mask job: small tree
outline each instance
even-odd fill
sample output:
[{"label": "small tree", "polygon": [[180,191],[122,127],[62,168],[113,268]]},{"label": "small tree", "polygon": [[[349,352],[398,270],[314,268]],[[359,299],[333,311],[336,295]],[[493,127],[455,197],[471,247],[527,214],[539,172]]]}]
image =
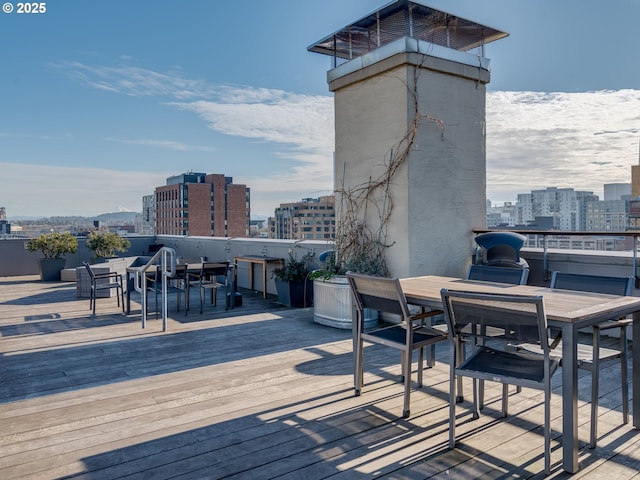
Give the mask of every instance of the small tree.
[{"label": "small tree", "polygon": [[59,232],[53,232],[51,233],[42,234],[36,238],[29,240],[26,245],[27,249],[32,252],[39,251],[42,253],[45,259],[60,259],[63,255],[77,252],[78,244],[77,238],[68,232],[61,233]]},{"label": "small tree", "polygon": [[116,252],[125,252],[131,245],[130,240],[120,237],[116,232],[91,232],[87,237],[86,246],[94,252],[96,257],[114,257]]}]

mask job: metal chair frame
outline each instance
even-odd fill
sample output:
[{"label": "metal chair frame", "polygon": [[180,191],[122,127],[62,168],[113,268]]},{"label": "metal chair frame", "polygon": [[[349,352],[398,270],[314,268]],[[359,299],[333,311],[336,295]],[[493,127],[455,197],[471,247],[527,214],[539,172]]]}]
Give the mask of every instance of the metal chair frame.
[{"label": "metal chair frame", "polygon": [[[558,367],[559,361],[551,356],[542,296],[514,295],[457,291],[443,289],[441,293],[445,316],[447,322],[451,347],[450,388],[449,447],[455,448],[456,398],[456,380],[461,377],[471,377],[473,381],[473,417],[479,418],[479,396],[477,386],[478,380],[496,381],[505,385],[515,385],[544,390],[544,402],[545,472],[550,473],[550,419],[551,377]],[[516,342],[540,343],[543,354],[537,354],[513,350],[503,339],[509,338]],[[503,386],[502,405],[502,414],[507,417],[508,403],[508,391]],[[473,345],[473,351],[465,359],[462,354],[462,343]],[[495,342],[495,330],[502,330],[503,335]]]},{"label": "metal chair frame", "polygon": [[[466,280],[483,281],[497,283],[502,283],[514,285],[526,285],[530,269],[526,268],[499,266],[493,266],[482,264],[471,264],[467,272]],[[484,406],[484,381],[481,380],[479,384],[479,406],[481,410]],[[463,402],[463,391],[461,378],[459,379],[457,403]],[[521,388],[519,385],[516,390],[520,392]],[[508,387],[505,384],[505,391]]]},{"label": "metal chair frame", "polygon": [[123,313],[125,312],[124,291],[122,275],[116,272],[111,272],[97,273],[92,270],[91,265],[87,262],[82,262],[88,272],[91,281],[90,298],[90,307],[94,316],[96,315],[96,304],[97,292],[103,290],[110,290],[115,288],[117,291],[116,299],[117,297],[118,306],[122,306]]},{"label": "metal chair frame", "polygon": [[[411,313],[398,279],[347,273],[355,306],[356,316],[353,323],[354,341],[354,381],[355,395],[360,396],[363,386],[363,357],[364,341],[385,345],[401,351],[402,377],[404,385],[403,417],[409,417],[412,363],[412,351],[419,349],[418,370],[418,387],[422,386],[423,377],[424,347],[431,346],[447,339],[447,334],[425,325],[423,320],[442,313],[441,310],[424,311],[421,307],[419,314]],[[364,332],[365,309],[372,309],[384,313],[398,315],[401,323]],[[433,366],[433,358],[428,361],[428,367]]]},{"label": "metal chair frame", "polygon": [[[601,362],[617,359],[621,359],[621,378],[623,423],[627,424],[629,420],[629,404],[627,360],[628,356],[627,336],[626,331],[632,320],[625,318],[610,321],[592,326],[592,345],[578,344],[578,367],[589,370],[592,376],[590,424],[590,448],[595,448],[597,444],[597,413],[599,401],[599,371]],[[550,287],[556,289],[591,292],[626,296],[631,295],[634,284],[634,277],[617,277],[581,274],[572,274],[553,271]],[[619,350],[600,347],[601,332],[609,329],[619,329],[620,345]],[[561,353],[555,353],[561,357]]]},{"label": "metal chair frame", "polygon": [[[186,295],[186,310],[188,313],[190,298],[189,291],[191,287],[197,287],[200,292],[200,314],[202,314],[205,294],[206,289],[211,292],[211,302],[215,307],[217,304],[217,288],[224,288],[226,296],[229,283],[228,279],[229,265],[230,262],[227,261],[223,262],[203,262],[200,273],[196,274],[192,273],[188,273],[188,277]],[[219,277],[225,277],[224,283],[220,283],[218,280]],[[229,308],[228,302],[226,309]]]},{"label": "metal chair frame", "polygon": [[177,311],[180,311],[180,301],[181,293],[184,293],[185,297],[185,313],[187,309],[186,307],[187,303],[186,295],[188,279],[187,264],[176,264],[175,269],[175,275],[169,279],[170,283],[174,281],[175,285],[177,302]]}]

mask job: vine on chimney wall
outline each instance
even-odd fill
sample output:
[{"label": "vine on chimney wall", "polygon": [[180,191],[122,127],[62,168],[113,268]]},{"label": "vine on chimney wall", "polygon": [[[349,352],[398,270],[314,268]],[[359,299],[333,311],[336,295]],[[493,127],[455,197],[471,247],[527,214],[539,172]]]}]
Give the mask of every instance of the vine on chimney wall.
[{"label": "vine on chimney wall", "polygon": [[339,211],[340,217],[336,227],[336,238],[335,242],[336,256],[335,260],[337,273],[343,273],[347,271],[384,276],[389,274],[385,259],[385,250],[394,244],[387,241],[388,225],[394,206],[391,186],[394,178],[398,171],[407,161],[414,145],[419,126],[425,121],[435,124],[441,131],[441,137],[444,141],[445,122],[430,115],[420,113],[417,90],[419,75],[422,65],[414,67],[413,86],[406,85],[413,100],[414,113],[412,121],[405,136],[387,152],[383,173],[377,177],[369,177],[368,181],[346,189],[342,179],[342,188],[335,191],[340,197]]}]

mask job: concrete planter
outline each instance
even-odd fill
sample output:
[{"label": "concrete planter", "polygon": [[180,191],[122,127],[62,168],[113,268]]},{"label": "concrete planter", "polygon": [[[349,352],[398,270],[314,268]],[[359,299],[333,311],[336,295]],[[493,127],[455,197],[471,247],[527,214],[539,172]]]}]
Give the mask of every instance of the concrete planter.
[{"label": "concrete planter", "polygon": [[66,263],[66,259],[62,258],[58,259],[50,259],[40,258],[39,261],[39,270],[42,281],[60,281],[60,271],[64,268]]},{"label": "concrete planter", "polygon": [[313,283],[309,281],[286,281],[276,278],[275,281],[279,304],[280,303],[289,307],[297,308],[310,307],[313,303]]},{"label": "concrete planter", "polygon": [[[354,312],[353,301],[348,282],[345,276],[335,276],[328,280],[318,279],[314,280],[314,321],[320,324],[342,329],[351,329]],[[378,312],[374,310],[366,309],[365,314],[364,328],[366,329],[377,326],[378,321]]]}]

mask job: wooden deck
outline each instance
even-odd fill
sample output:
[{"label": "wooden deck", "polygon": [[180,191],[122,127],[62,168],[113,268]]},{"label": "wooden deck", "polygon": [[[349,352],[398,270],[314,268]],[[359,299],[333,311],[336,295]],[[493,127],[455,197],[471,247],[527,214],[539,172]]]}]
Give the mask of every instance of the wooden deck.
[{"label": "wooden deck", "polygon": [[[352,395],[351,333],[314,324],[312,309],[287,309],[257,293],[244,291],[244,305],[233,310],[208,306],[204,314],[177,312],[172,302],[168,332],[161,332],[161,321],[151,317],[146,330],[141,329],[138,302],[129,317],[119,314],[115,299],[98,299],[98,316],[90,317],[88,299],[76,299],[74,283],[41,283],[34,277],[0,277],[0,476],[1,480],[72,478],[100,479],[143,478],[351,479],[388,478],[398,479],[543,478],[543,439],[539,423],[543,417],[540,392],[528,390],[510,396],[510,418],[499,419],[498,386],[488,386],[488,405],[482,418],[473,422],[465,404],[458,407],[459,442],[456,449],[448,450],[448,344],[438,345],[439,364],[425,375],[425,387],[412,391],[411,418],[401,419],[402,395],[397,352],[382,346],[369,346],[365,352],[365,387],[362,397]],[[640,479],[640,435],[628,425],[621,426],[619,368],[615,363],[603,373],[598,449],[587,449],[590,376],[580,378],[580,472],[571,478]],[[557,439],[561,429],[559,384],[553,399],[553,478],[569,478],[561,469],[561,450]]]}]

